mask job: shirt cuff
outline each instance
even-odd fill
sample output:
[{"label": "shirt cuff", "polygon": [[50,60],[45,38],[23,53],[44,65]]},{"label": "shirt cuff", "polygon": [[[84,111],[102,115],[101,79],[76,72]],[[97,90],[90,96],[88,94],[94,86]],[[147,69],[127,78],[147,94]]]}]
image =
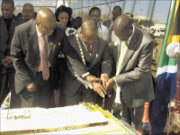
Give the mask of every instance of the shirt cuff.
[{"label": "shirt cuff", "polygon": [[117,85],[118,85],[116,80],[114,76],[113,78],[114,80]]},{"label": "shirt cuff", "polygon": [[88,72],[84,74],[83,73],[82,78],[84,78],[91,73]]}]

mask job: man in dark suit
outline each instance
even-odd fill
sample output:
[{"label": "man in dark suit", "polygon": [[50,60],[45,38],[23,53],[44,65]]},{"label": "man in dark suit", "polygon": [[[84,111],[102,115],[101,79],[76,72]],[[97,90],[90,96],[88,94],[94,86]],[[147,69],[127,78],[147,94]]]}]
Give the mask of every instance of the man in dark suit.
[{"label": "man in dark suit", "polygon": [[113,87],[114,83],[118,87],[120,87],[121,92],[116,94],[120,94],[122,106],[122,116],[124,120],[130,124],[132,121],[137,129],[142,119],[143,112],[144,108],[144,103],[153,100],[154,96],[154,92],[152,76],[151,71],[151,64],[152,56],[153,52],[154,42],[149,35],[135,27],[132,23],[132,21],[129,17],[125,15],[120,15],[115,21],[114,26],[114,30],[116,35],[120,40],[120,45],[114,51],[114,57],[116,64],[116,75],[109,80],[107,86],[108,89]]},{"label": "man in dark suit", "polygon": [[[66,103],[66,105],[78,104],[78,103],[83,101],[90,102],[97,102],[94,100],[97,100],[97,95],[104,97],[106,93],[105,87],[110,75],[112,67],[111,68],[112,63],[111,56],[107,42],[106,42],[102,39],[98,37],[98,29],[96,24],[93,20],[89,19],[89,20],[84,21],[81,27],[81,32],[78,32],[67,37],[65,41],[63,49],[64,53],[68,60],[68,71],[66,72],[64,85],[63,87],[63,91],[65,95]],[[102,84],[99,82],[102,80]]]},{"label": "man in dark suit", "polygon": [[55,68],[57,56],[58,55],[61,43],[64,37],[64,28],[60,24],[56,24],[56,20],[54,15],[50,9],[46,8],[41,8],[38,13],[36,20],[30,21],[21,25],[17,27],[13,39],[11,47],[11,54],[13,61],[14,66],[16,70],[15,79],[15,91],[20,95],[21,101],[21,107],[49,107],[53,88],[52,84],[53,74]]},{"label": "man in dark suit", "polygon": [[25,21],[29,21],[31,19],[35,19],[33,18],[35,13],[34,10],[34,6],[30,3],[25,3],[23,6],[22,13],[22,17]]},{"label": "man in dark suit", "polygon": [[23,19],[22,19],[15,17],[13,13],[15,9],[13,0],[2,0],[1,9],[2,13],[2,17],[0,17],[0,106],[7,95],[9,92],[9,88],[11,91],[11,100],[10,107],[13,108],[17,107],[15,102],[19,102],[15,99],[18,95],[15,94],[14,87],[14,69],[12,65],[12,60],[10,54],[10,46],[14,33],[15,27],[24,22]]}]

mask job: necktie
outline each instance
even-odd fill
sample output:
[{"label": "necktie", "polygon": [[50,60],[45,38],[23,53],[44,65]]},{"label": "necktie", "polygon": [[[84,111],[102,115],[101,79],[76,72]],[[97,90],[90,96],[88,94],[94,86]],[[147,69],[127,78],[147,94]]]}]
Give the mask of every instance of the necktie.
[{"label": "necktie", "polygon": [[87,47],[89,53],[91,53],[91,46],[89,44]]},{"label": "necktie", "polygon": [[42,35],[40,38],[40,44],[41,42],[40,49],[40,55],[42,67],[42,75],[44,80],[48,80],[50,75],[50,73],[48,63],[48,57],[47,59],[48,55],[47,46],[45,39],[44,35],[43,37]]}]

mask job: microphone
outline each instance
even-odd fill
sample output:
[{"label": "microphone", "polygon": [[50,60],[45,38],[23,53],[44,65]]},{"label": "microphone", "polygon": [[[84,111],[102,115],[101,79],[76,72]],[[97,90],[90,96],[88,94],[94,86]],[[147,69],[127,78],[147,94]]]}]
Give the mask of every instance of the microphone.
[{"label": "microphone", "polygon": [[172,58],[179,58],[180,60],[180,43],[174,42],[171,43],[167,46],[166,51],[167,55]]}]

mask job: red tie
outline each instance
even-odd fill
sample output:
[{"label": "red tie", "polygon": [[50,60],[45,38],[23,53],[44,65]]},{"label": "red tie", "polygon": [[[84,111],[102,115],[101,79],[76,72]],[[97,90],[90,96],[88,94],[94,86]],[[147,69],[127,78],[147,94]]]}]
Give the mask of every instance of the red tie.
[{"label": "red tie", "polygon": [[42,75],[44,80],[48,80],[50,75],[50,73],[48,63],[48,56],[47,45],[45,39],[45,37],[44,36],[40,36],[39,40],[40,39],[41,46],[40,44],[40,55],[42,67]]},{"label": "red tie", "polygon": [[89,53],[91,53],[91,46],[89,44],[87,48]]}]

